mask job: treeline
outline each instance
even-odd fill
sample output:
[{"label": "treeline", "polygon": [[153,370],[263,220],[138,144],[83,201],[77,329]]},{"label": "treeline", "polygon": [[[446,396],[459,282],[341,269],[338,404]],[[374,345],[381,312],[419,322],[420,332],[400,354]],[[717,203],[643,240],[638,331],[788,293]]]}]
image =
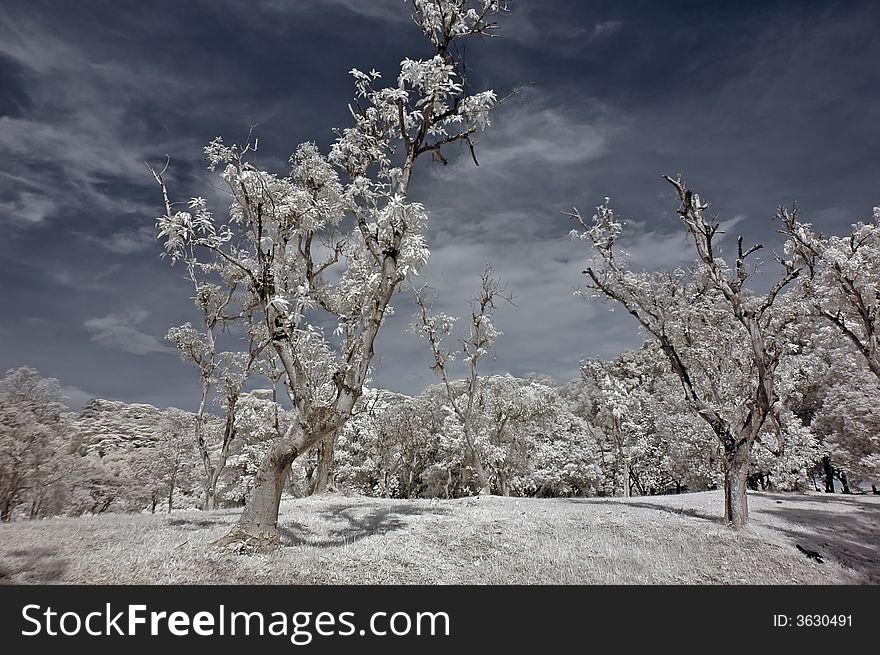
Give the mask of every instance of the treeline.
[{"label": "treeline", "polygon": [[[538,497],[647,495],[713,489],[722,484],[722,463],[716,438],[685,403],[677,380],[651,343],[609,361],[585,361],[580,378],[561,386],[539,377],[483,376],[476,387],[463,380],[433,386],[413,397],[378,389],[367,389],[350,421],[335,435],[330,448],[316,449],[299,459],[288,475],[287,492],[298,497],[324,490],[396,498],[454,498],[479,493],[475,456],[493,494]],[[233,417],[98,400],[88,403],[79,414],[68,413],[58,381],[42,378],[32,368],[11,369],[0,382],[0,513],[5,520],[110,512],[170,511],[175,508],[206,508],[207,469],[201,450],[215,461],[232,423],[234,430],[215,490],[217,506],[242,506],[270,442],[285,430],[293,415],[263,389],[240,393],[233,406]],[[840,344],[827,342],[789,357],[779,372],[780,401],[751,454],[750,481],[752,488],[787,490],[854,488],[860,482],[873,485],[880,475],[880,419],[873,407],[880,386],[861,361]],[[465,400],[473,393],[470,444],[449,399]]]}]

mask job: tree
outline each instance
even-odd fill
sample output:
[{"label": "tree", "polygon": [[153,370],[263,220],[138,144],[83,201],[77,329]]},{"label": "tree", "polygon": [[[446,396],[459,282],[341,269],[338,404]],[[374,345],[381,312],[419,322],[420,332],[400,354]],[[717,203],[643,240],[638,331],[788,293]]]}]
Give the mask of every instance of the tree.
[{"label": "tree", "polygon": [[824,236],[814,230],[811,224],[800,221],[799,211],[796,206],[791,210],[780,208],[777,214],[783,225],[782,233],[788,238],[786,249],[809,273],[801,278],[808,308],[816,315],[826,320],[844,335],[864,358],[873,374],[880,379],[880,207],[874,208],[873,223],[859,222],[853,225],[852,233],[843,237]]},{"label": "tree", "polygon": [[596,424],[602,428],[612,445],[617,476],[624,497],[630,497],[634,486],[644,491],[644,487],[634,467],[636,460],[645,456],[649,446],[648,439],[653,428],[650,407],[652,399],[652,386],[661,371],[652,348],[644,348],[638,351],[621,353],[613,362],[587,361],[582,366],[582,373],[593,380],[596,406],[593,417]]},{"label": "tree", "polygon": [[[202,313],[203,332],[198,331],[189,323],[169,329],[166,338],[174,343],[180,352],[181,359],[196,366],[199,374],[201,394],[194,431],[196,444],[203,468],[203,508],[210,511],[216,508],[218,483],[224,471],[231,446],[236,434],[235,423],[237,401],[245,384],[250,376],[259,355],[252,330],[247,331],[247,353],[218,351],[216,330],[244,315],[250,320],[253,316],[241,311],[236,317],[227,314],[236,299],[239,284],[237,280],[230,281],[227,288],[201,280],[199,274],[210,273],[216,267],[199,261],[193,245],[182,249],[179,254],[186,264],[188,279],[193,283],[195,290],[194,302]],[[212,389],[217,390],[219,400],[225,407],[225,422],[217,451],[209,440],[207,405]]]},{"label": "tree", "polygon": [[136,449],[130,459],[133,478],[138,487],[137,492],[144,497],[154,513],[160,497],[165,499],[168,514],[172,512],[175,493],[184,485],[190,483],[196,464],[197,451],[193,444],[192,433],[197,428],[198,416],[173,408],[166,411],[153,442],[150,446]]},{"label": "tree", "polygon": [[39,506],[45,499],[43,491],[59,481],[67,471],[69,462],[62,458],[67,454],[67,437],[69,426],[64,414],[66,409],[57,379],[42,379],[36,370],[27,367],[8,370],[0,382],[0,521],[11,521],[17,508],[25,502],[29,504],[27,516],[32,517],[39,515]]},{"label": "tree", "polygon": [[481,274],[479,291],[471,302],[471,313],[467,335],[460,340],[461,356],[467,367],[464,394],[459,395],[453,387],[447,365],[454,360],[457,354],[445,348],[443,342],[452,332],[457,318],[441,313],[433,316],[424,296],[424,288],[415,290],[415,297],[418,308],[412,330],[429,344],[434,362],[431,369],[442,378],[448,405],[460,423],[461,432],[476,479],[478,495],[491,494],[491,482],[484,468],[484,451],[477,443],[478,433],[475,421],[481,386],[481,380],[478,370],[479,361],[488,356],[496,339],[501,333],[493,326],[491,313],[499,299],[512,303],[512,298],[505,293],[504,285],[493,279],[491,269],[487,264]]},{"label": "tree", "polygon": [[[488,114],[496,99],[492,91],[468,94],[456,45],[472,37],[491,35],[497,27],[494,18],[506,9],[500,0],[413,0],[414,18],[433,48],[434,56],[424,60],[404,59],[395,84],[381,89],[379,72],[351,71],[358,94],[350,110],[355,125],[340,131],[327,158],[311,143],[302,144],[291,157],[292,171],[285,178],[257,168],[252,162],[257,141],[227,147],[219,137],[205,148],[211,171],[221,166],[221,177],[231,197],[230,220],[219,224],[202,197],[190,200],[190,211],[173,211],[162,172],[153,171],[165,200],[165,214],[156,223],[173,262],[191,248],[214,264],[213,272],[226,287],[236,284],[243,288],[243,306],[252,317],[258,352],[270,347],[280,360],[295,416],[285,434],[274,440],[257,474],[255,484],[235,529],[224,542],[246,551],[274,548],[279,542],[277,518],[283,486],[292,461],[345,424],[363,390],[374,352],[374,344],[398,285],[427,261],[428,253],[423,233],[428,217],[423,205],[409,201],[411,179],[417,160],[427,153],[444,162],[443,148],[458,141],[472,147],[474,136],[488,124]],[[328,320],[336,326],[333,340],[321,328]],[[344,218],[350,216],[355,227],[348,232]]]},{"label": "tree", "polygon": [[777,296],[798,275],[799,269],[784,261],[785,270],[766,295],[758,296],[746,286],[754,271],[747,266],[747,258],[762,248],[759,244],[745,250],[739,237],[733,267],[721,259],[717,237],[721,225],[707,214],[708,206],[679,179],[666,178],[673,187],[680,204],[678,213],[697,254],[697,268],[692,271],[650,272],[633,270],[625,254],[617,252],[616,244],[622,231],[606,198],[589,224],[575,209],[571,215],[582,227],[571,234],[591,244],[596,257],[584,273],[588,276],[587,290],[623,306],[658,344],[679,379],[688,404],[713,430],[723,450],[725,519],[736,528],[748,523],[747,485],[751,448],[777,400],[774,383],[775,370],[787,347],[784,332],[794,319],[778,309]]},{"label": "tree", "polygon": [[880,383],[867,366],[861,365],[852,354],[836,364],[839,368],[835,384],[829,386],[816,413],[814,424],[815,431],[822,436],[822,449],[829,471],[828,489],[832,492],[834,476],[842,482],[848,475],[854,482],[865,481],[875,484],[880,478],[880,415],[877,411],[877,399],[880,394]]},{"label": "tree", "polygon": [[605,493],[614,494],[620,490],[625,497],[635,492],[642,495],[674,491],[679,494],[685,488],[704,488],[717,482],[717,441],[703,421],[692,410],[677,391],[680,381],[671,371],[664,355],[654,342],[648,341],[638,350],[622,352],[612,361],[590,360],[582,364],[582,393],[573,398],[587,420],[603,437],[600,442],[604,445],[602,463],[605,470]]}]

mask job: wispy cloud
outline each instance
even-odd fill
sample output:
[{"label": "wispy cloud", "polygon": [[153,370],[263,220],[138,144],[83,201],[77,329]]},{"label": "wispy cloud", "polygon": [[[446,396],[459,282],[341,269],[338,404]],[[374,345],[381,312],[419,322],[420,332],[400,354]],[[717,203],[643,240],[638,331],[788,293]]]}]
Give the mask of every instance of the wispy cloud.
[{"label": "wispy cloud", "polygon": [[115,232],[107,236],[98,236],[86,234],[81,235],[83,239],[117,255],[125,255],[152,250],[158,251],[159,249],[156,232],[151,226],[144,225],[139,227]]},{"label": "wispy cloud", "polygon": [[54,207],[49,196],[64,193],[66,211],[99,210],[118,214],[147,211],[149,207],[118,191],[121,185],[145,186],[150,182],[143,163],[145,156],[171,148],[153,135],[148,137],[142,131],[142,121],[135,108],[152,89],[160,89],[167,95],[186,92],[172,71],[159,71],[149,60],[126,65],[107,60],[88,49],[93,45],[88,41],[76,41],[59,26],[37,21],[19,8],[14,14],[12,8],[0,11],[0,55],[17,68],[27,93],[29,108],[23,115],[0,116],[0,154],[6,163],[5,177],[20,181],[6,190],[5,206],[0,207],[0,219],[14,220],[17,212],[21,224],[35,224],[50,216]]},{"label": "wispy cloud", "polygon": [[0,221],[4,221],[22,226],[34,225],[43,221],[56,209],[56,202],[51,198],[27,191],[22,191],[17,198],[7,201],[0,202]]},{"label": "wispy cloud", "polygon": [[[397,22],[408,22],[412,13],[409,4],[400,0],[307,0],[303,4],[304,8],[313,9],[320,5],[335,5],[358,15],[373,19]],[[287,3],[281,3],[282,7]],[[273,4],[278,5],[275,1]]]},{"label": "wispy cloud", "polygon": [[620,30],[624,24],[622,21],[614,20],[609,20],[601,22],[595,24],[592,35],[592,40],[594,40],[612,35]]},{"label": "wispy cloud", "polygon": [[548,165],[561,166],[582,164],[600,157],[607,152],[607,132],[605,127],[588,122],[582,118],[558,108],[536,108],[527,104],[509,112],[497,120],[497,128],[488,142],[484,142],[480,152],[480,164],[499,167],[512,164],[521,166]]},{"label": "wispy cloud", "polygon": [[105,347],[137,355],[144,355],[156,352],[173,352],[172,348],[161,343],[156,337],[137,328],[149,315],[149,311],[134,307],[119,313],[113,313],[100,317],[90,318],[83,323],[84,328],[92,333],[91,340]]}]

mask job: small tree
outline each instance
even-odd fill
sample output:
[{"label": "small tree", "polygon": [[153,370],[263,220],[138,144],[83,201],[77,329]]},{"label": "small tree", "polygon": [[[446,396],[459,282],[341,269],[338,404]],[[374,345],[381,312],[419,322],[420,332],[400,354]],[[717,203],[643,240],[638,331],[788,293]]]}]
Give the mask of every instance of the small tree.
[{"label": "small tree", "polygon": [[596,256],[586,271],[588,291],[622,305],[657,342],[681,383],[687,403],[712,428],[723,450],[725,519],[736,528],[748,523],[747,484],[751,448],[777,400],[774,384],[775,371],[787,345],[784,332],[794,318],[775,310],[778,295],[798,274],[799,270],[784,261],[785,271],[766,295],[758,296],[745,286],[755,272],[747,264],[747,258],[762,248],[759,244],[744,251],[742,238],[738,239],[734,265],[730,266],[720,256],[718,238],[720,224],[707,213],[708,206],[679,179],[665,177],[673,187],[680,204],[678,212],[697,254],[697,270],[656,273],[635,270],[616,245],[622,231],[606,198],[589,224],[575,209],[571,215],[582,227],[571,234],[590,243]]},{"label": "small tree", "polygon": [[416,319],[410,328],[429,343],[434,362],[431,369],[442,378],[448,405],[458,420],[476,480],[478,494],[483,495],[491,493],[491,482],[484,468],[484,450],[478,442],[476,419],[481,383],[478,367],[479,361],[490,354],[491,349],[500,333],[492,323],[491,311],[495,309],[497,300],[512,302],[512,297],[506,294],[504,286],[492,277],[491,267],[486,266],[481,274],[479,291],[471,302],[471,313],[467,336],[460,339],[461,355],[467,367],[464,393],[459,395],[453,387],[447,364],[455,360],[456,354],[443,346],[444,339],[451,335],[457,318],[441,313],[433,316],[424,296],[424,288],[415,290],[415,297],[418,308]]},{"label": "small tree", "polygon": [[[393,85],[379,88],[381,73],[352,70],[358,96],[350,107],[354,126],[341,131],[326,158],[313,143],[302,144],[291,158],[292,172],[283,177],[258,169],[252,161],[258,143],[249,141],[243,146],[226,146],[219,137],[205,149],[212,171],[219,167],[231,200],[229,221],[218,222],[201,197],[192,199],[189,211],[173,211],[162,173],[154,171],[165,201],[165,214],[157,222],[172,261],[192,250],[209,259],[223,285],[243,287],[242,314],[252,316],[258,351],[272,349],[280,361],[295,416],[285,434],[274,440],[257,474],[253,488],[237,526],[226,541],[239,549],[260,550],[278,545],[277,517],[281,494],[292,461],[345,424],[362,392],[374,353],[374,344],[397,287],[429,257],[424,237],[427,214],[423,206],[408,199],[415,162],[428,153],[445,162],[442,150],[455,141],[473,146],[473,137],[486,126],[496,95],[490,91],[470,94],[463,81],[458,44],[472,37],[492,35],[505,5],[499,0],[413,0],[414,19],[432,46],[434,56],[424,60],[405,59]],[[327,337],[321,328],[329,321],[336,326],[334,338]],[[348,232],[346,216],[355,227]]]},{"label": "small tree", "polygon": [[158,426],[154,441],[150,446],[136,449],[131,458],[132,475],[140,493],[153,513],[160,499],[164,499],[169,514],[173,510],[175,492],[191,482],[192,474],[197,464],[197,450],[191,436],[197,425],[198,418],[186,412],[173,408],[166,411],[162,421]]},{"label": "small tree", "polygon": [[[239,283],[233,279],[226,288],[200,280],[199,272],[207,273],[215,269],[212,265],[200,263],[195,248],[191,243],[189,248],[182,248],[180,255],[186,263],[188,279],[193,283],[195,290],[194,302],[202,313],[203,330],[199,331],[189,323],[170,329],[166,337],[176,345],[183,360],[195,366],[199,375],[201,395],[196,417],[194,435],[203,470],[203,507],[207,510],[215,510],[217,503],[217,486],[226,466],[231,446],[236,434],[236,404],[243,388],[251,374],[260,353],[254,338],[254,330],[247,330],[247,353],[218,351],[216,331],[242,317],[241,311],[235,317],[227,314],[234,306]],[[212,390],[217,391],[217,400],[225,409],[224,428],[220,436],[218,449],[208,438],[212,432],[208,426],[208,403]]]}]

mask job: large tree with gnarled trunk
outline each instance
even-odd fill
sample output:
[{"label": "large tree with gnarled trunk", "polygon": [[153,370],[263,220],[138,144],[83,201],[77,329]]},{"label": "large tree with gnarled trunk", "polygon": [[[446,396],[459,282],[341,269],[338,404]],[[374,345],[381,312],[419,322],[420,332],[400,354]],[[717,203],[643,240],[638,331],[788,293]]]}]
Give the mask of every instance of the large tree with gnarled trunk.
[{"label": "large tree with gnarled trunk", "polygon": [[[228,219],[218,220],[201,197],[190,200],[189,211],[174,211],[161,172],[155,172],[165,200],[165,215],[158,219],[158,228],[172,260],[197,255],[200,270],[213,274],[221,284],[243,290],[241,313],[258,351],[269,348],[280,363],[296,420],[270,446],[239,521],[226,541],[246,553],[278,545],[277,517],[283,487],[291,462],[345,424],[363,391],[378,334],[398,285],[425,263],[429,253],[423,236],[428,214],[421,204],[410,201],[410,185],[416,161],[429,154],[445,163],[444,148],[458,141],[473,149],[473,138],[485,127],[497,96],[491,91],[470,93],[464,82],[459,42],[493,34],[505,4],[500,0],[412,0],[413,17],[433,48],[433,56],[422,60],[404,59],[397,80],[383,88],[379,72],[352,70],[357,98],[349,105],[354,126],[341,130],[326,157],[311,143],[302,144],[291,158],[291,173],[281,176],[257,168],[252,161],[257,142],[228,146],[218,138],[205,149],[212,170],[218,170],[231,201]],[[329,322],[333,336],[323,332]]]}]

